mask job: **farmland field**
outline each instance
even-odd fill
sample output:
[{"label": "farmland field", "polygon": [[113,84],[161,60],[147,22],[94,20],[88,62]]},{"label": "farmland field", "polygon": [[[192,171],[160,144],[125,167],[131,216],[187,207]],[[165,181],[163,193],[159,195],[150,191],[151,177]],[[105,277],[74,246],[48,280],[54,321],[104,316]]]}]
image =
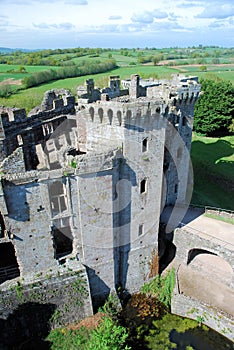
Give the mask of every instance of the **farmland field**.
[{"label": "farmland field", "polygon": [[25,72],[21,72],[20,74],[20,65],[14,65],[0,64],[0,82],[4,81],[6,79],[16,79],[14,80],[22,79],[26,76],[28,76],[32,73],[42,71],[49,69],[58,69],[58,67],[52,66],[22,66],[25,68]]},{"label": "farmland field", "polygon": [[213,79],[220,78],[226,80],[230,80],[234,85],[234,64],[222,65],[219,64],[215,65],[211,64],[213,65],[206,65],[207,70],[203,72],[201,70],[201,65],[189,65],[175,66],[175,68],[186,75],[190,75],[190,74],[198,76],[200,78],[209,79]]}]

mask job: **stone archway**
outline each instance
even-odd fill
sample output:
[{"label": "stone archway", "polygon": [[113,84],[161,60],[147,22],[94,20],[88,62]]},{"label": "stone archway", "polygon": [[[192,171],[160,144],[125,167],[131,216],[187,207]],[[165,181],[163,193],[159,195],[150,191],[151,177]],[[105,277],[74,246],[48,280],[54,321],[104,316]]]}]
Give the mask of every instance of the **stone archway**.
[{"label": "stone archway", "polygon": [[189,251],[187,255],[187,264],[181,264],[177,270],[177,274],[179,289],[179,293],[183,294],[193,299],[198,300],[206,304],[217,308],[234,316],[234,295],[232,287],[233,272],[232,267],[224,258],[219,256],[213,252],[203,249],[194,248]]},{"label": "stone archway", "polygon": [[214,253],[207,250],[196,248],[192,248],[194,249],[189,250],[187,260],[187,265],[189,265],[195,257],[196,257],[201,254],[209,254],[217,256],[218,255]]},{"label": "stone archway", "polygon": [[188,252],[187,261],[187,265],[194,270],[198,271],[207,278],[214,280],[219,283],[222,283],[228,286],[230,286],[232,282],[233,275],[233,271],[231,265],[224,258],[219,256],[213,252],[207,250],[194,248]]}]

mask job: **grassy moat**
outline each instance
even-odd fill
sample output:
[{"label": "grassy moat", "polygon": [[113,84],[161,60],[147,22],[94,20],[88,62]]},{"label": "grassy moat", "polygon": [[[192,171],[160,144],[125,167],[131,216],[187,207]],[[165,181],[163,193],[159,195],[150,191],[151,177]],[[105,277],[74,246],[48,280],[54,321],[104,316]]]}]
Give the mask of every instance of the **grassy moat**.
[{"label": "grassy moat", "polygon": [[233,204],[234,188],[234,174],[233,170],[234,156],[234,136],[229,136],[217,138],[205,137],[194,134],[193,137],[191,152],[191,158],[193,166],[194,176],[194,187],[192,203],[196,205],[211,206],[225,209],[234,210]]},{"label": "grassy moat", "polygon": [[[143,349],[160,350],[170,350],[174,349],[181,350],[220,350],[233,349],[233,343],[223,336],[206,326],[200,324],[196,321],[174,315],[170,313],[166,312],[161,318],[152,320],[150,326],[147,320],[141,320],[141,324],[136,327],[136,319],[132,318],[127,320],[126,328],[130,335],[123,343],[115,344],[112,339],[105,340],[105,332],[112,332],[119,338],[124,335],[124,329],[119,328],[115,330],[110,322],[110,327],[104,322],[105,326],[102,328],[102,332],[95,330],[88,331],[83,328],[78,330],[66,328],[57,329],[51,332],[48,338],[52,343],[48,343],[48,349],[57,350],[59,349],[64,350],[78,349],[87,350],[111,350],[130,349],[139,350]],[[86,341],[90,336],[92,341]]]},{"label": "grassy moat", "polygon": [[218,350],[233,349],[233,343],[222,335],[202,324],[202,319],[198,318],[197,321],[177,316],[170,313],[170,306],[172,293],[175,283],[175,276],[173,268],[165,277],[157,276],[148,283],[143,284],[140,292],[132,295],[123,299],[124,306],[119,309],[119,302],[117,296],[111,294],[105,305],[101,308],[97,314],[84,320],[77,324],[66,327],[53,330],[47,338],[48,349],[57,350],[69,350],[73,349],[92,350],[128,350],[132,349],[137,350],[145,349],[158,350],[169,350],[173,349],[184,350]]}]

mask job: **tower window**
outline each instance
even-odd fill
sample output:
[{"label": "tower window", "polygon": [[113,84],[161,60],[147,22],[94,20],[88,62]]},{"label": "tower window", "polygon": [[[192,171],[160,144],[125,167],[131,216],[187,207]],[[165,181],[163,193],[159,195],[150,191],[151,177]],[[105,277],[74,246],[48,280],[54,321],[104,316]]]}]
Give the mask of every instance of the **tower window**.
[{"label": "tower window", "polygon": [[145,225],[141,224],[140,223],[139,228],[138,236],[141,236],[144,232],[144,226]]},{"label": "tower window", "polygon": [[182,126],[186,126],[187,124],[187,119],[188,118],[184,117],[182,119]]},{"label": "tower window", "polygon": [[146,139],[143,139],[142,144],[142,152],[146,152],[148,149],[148,138],[144,138]]},{"label": "tower window", "polygon": [[140,184],[140,193],[145,193],[146,191],[147,180],[145,179],[143,179]]},{"label": "tower window", "polygon": [[176,184],[174,188],[174,193],[178,193],[178,184]]}]

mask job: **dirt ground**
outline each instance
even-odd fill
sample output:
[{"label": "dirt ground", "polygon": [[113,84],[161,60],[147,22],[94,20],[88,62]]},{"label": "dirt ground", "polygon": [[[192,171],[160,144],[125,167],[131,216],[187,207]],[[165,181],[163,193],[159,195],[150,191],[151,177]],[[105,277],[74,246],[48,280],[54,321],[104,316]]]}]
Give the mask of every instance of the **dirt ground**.
[{"label": "dirt ground", "polygon": [[103,316],[105,316],[105,313],[99,312],[95,314],[95,315],[87,317],[79,322],[77,323],[71,324],[66,327],[67,329],[72,330],[77,330],[81,328],[81,327],[85,327],[88,329],[92,329],[96,328],[99,324]]},{"label": "dirt ground", "polygon": [[20,79],[16,80],[12,78],[8,78],[8,79],[3,80],[5,81],[0,82],[0,86],[7,85],[18,85],[18,86],[22,84],[22,79]]}]

